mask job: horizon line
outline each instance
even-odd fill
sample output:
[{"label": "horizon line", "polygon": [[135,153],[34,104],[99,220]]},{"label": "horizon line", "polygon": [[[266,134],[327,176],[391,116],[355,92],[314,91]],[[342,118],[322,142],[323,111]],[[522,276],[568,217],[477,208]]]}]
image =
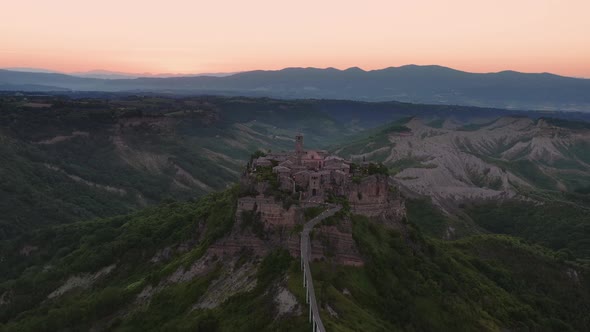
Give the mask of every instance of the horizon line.
[{"label": "horizon line", "polygon": [[93,75],[112,75],[129,76],[139,78],[168,78],[179,77],[202,76],[221,76],[226,77],[241,73],[262,71],[263,72],[274,72],[292,69],[306,69],[329,70],[345,71],[352,70],[359,70],[366,73],[371,72],[408,67],[438,67],[471,74],[496,74],[506,72],[513,72],[523,74],[546,74],[568,78],[583,79],[590,79],[590,77],[582,76],[569,76],[546,71],[540,72],[530,72],[507,69],[496,71],[469,71],[441,65],[435,64],[422,65],[410,63],[398,66],[391,66],[375,69],[364,69],[359,66],[355,66],[344,68],[333,67],[293,66],[283,67],[279,69],[250,69],[239,71],[217,72],[129,72],[105,69],[92,69],[84,71],[61,71],[48,68],[32,67],[2,67],[0,70],[19,72],[47,74],[60,74],[72,76]]}]

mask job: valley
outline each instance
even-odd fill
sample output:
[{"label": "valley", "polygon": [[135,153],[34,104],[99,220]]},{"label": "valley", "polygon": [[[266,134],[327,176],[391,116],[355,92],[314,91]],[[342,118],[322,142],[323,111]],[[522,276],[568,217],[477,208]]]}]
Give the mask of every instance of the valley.
[{"label": "valley", "polygon": [[7,331],[105,330],[112,331],[309,331],[308,307],[302,281],[300,238],[305,224],[326,213],[322,202],[340,207],[309,230],[309,265],[321,320],[326,331],[395,331],[418,330],[461,331],[538,330],[581,331],[590,327],[590,253],[588,209],[590,127],[581,113],[516,112],[503,110],[396,103],[372,103],[325,100],[291,101],[249,98],[114,95],[50,96],[2,95],[0,118],[1,160],[0,204],[0,330]]}]

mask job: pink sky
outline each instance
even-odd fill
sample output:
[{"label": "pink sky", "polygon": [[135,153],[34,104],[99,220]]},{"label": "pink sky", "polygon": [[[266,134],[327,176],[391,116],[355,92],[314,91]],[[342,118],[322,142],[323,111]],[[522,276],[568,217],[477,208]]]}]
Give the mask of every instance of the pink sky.
[{"label": "pink sky", "polygon": [[192,0],[103,0],[99,1],[63,0],[5,0],[0,9],[0,67],[37,67],[69,72],[102,69],[129,72],[175,73],[230,72],[257,69],[278,69],[286,67],[323,67],[376,69],[407,64],[438,64],[468,71],[485,72],[509,69],[527,72],[550,72],[571,76],[590,77],[590,0],[414,0],[364,1],[300,0],[296,1],[264,0],[235,1],[219,0],[204,1]]}]

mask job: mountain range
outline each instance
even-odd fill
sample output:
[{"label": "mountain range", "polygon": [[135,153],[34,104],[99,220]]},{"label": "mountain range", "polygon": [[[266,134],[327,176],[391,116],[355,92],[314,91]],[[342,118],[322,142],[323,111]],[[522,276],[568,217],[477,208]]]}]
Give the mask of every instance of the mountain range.
[{"label": "mountain range", "polygon": [[[426,66],[409,65],[368,71],[355,67],[344,70],[309,68],[289,68],[273,71],[251,71],[238,73],[223,77],[215,76],[153,77],[121,78],[109,73],[100,72],[92,77],[84,77],[55,73],[31,72],[0,70],[0,90],[19,91],[97,91],[120,92],[124,91],[161,92],[179,94],[208,94],[275,97],[294,99],[306,98],[359,100],[366,101],[395,101],[422,103],[462,105],[516,109],[590,111],[590,80],[560,76],[547,73],[536,74],[505,71],[494,73],[471,73],[438,66]],[[112,75],[109,80],[103,75]]]},{"label": "mountain range", "polygon": [[165,78],[172,77],[186,77],[207,76],[222,77],[231,75],[235,73],[206,73],[190,74],[168,73],[133,73],[98,69],[94,70],[71,72],[68,73],[41,68],[17,67],[10,67],[8,68],[0,68],[4,70],[20,72],[41,73],[60,74],[78,77],[104,79],[133,79],[143,77]]}]

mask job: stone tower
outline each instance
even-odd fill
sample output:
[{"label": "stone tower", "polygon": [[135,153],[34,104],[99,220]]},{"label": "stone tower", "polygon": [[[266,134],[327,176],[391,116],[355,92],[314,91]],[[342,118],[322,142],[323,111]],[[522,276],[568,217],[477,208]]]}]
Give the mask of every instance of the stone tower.
[{"label": "stone tower", "polygon": [[303,146],[303,135],[300,133],[296,135],[295,140],[295,152],[297,157],[297,161],[298,165],[301,165],[302,163],[302,158],[304,153]]},{"label": "stone tower", "polygon": [[295,140],[296,138],[295,147],[296,153],[298,153],[298,154],[303,152],[303,135],[300,133],[296,135]]}]

